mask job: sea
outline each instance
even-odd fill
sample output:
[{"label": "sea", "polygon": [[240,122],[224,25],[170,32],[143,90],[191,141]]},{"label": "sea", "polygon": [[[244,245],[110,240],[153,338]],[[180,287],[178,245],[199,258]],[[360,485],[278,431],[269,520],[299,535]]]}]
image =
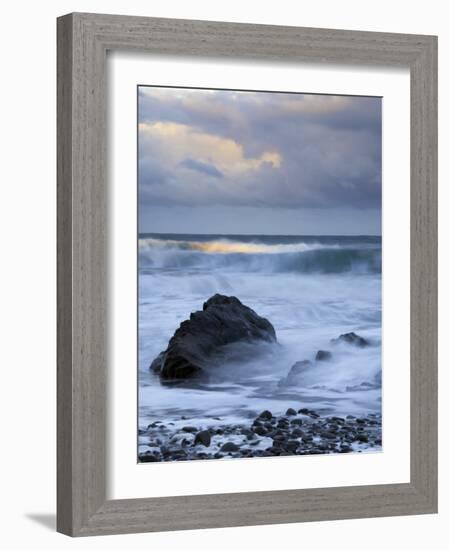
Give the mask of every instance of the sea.
[{"label": "sea", "polygon": [[[382,244],[379,236],[312,236],[169,234],[140,233],[138,241],[138,311],[139,427],[143,429],[156,420],[170,422],[173,426],[186,424],[200,426],[244,422],[265,410],[281,415],[289,407],[306,407],[324,415],[364,415],[381,413],[382,399],[381,375],[382,269]],[[179,386],[163,385],[149,367],[154,358],[167,347],[168,341],[183,320],[188,319],[191,312],[202,309],[203,303],[216,293],[235,296],[261,316],[267,318],[275,328],[278,345],[263,343],[252,353],[236,353],[223,365],[217,365],[216,374],[206,381]],[[359,348],[346,344],[330,344],[331,340],[349,331],[368,339],[370,346]],[[294,362],[312,360],[312,366],[304,371],[294,385],[283,383]],[[331,361],[313,362],[318,349],[332,351]]]}]

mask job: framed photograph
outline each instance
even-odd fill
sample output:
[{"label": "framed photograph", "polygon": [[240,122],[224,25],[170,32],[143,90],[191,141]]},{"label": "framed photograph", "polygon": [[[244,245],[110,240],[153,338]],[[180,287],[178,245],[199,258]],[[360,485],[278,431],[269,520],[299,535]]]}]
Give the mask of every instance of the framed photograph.
[{"label": "framed photograph", "polygon": [[437,38],[426,36],[74,13],[58,20],[58,531],[73,536],[238,526],[437,512]]}]

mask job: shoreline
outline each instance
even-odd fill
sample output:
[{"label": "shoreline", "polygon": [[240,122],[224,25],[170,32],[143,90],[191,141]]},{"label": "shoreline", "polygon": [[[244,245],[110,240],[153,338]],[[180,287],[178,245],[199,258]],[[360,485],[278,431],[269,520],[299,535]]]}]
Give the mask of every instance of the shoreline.
[{"label": "shoreline", "polygon": [[205,425],[200,427],[189,425],[188,418],[182,417],[184,424],[181,428],[174,427],[174,423],[157,420],[139,431],[139,449],[138,458],[140,463],[220,459],[311,455],[382,451],[382,414],[371,413],[365,416],[321,416],[315,411],[307,408],[297,409],[289,408],[284,414],[275,416],[268,410],[262,412],[249,423]]}]

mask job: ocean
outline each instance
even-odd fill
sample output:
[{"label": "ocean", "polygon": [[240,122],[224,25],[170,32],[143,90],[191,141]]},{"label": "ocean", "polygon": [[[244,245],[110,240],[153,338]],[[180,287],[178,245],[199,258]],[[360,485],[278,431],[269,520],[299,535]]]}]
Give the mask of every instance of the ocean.
[{"label": "ocean", "polygon": [[[298,236],[145,234],[139,234],[139,347],[139,427],[143,432],[151,422],[162,421],[177,429],[187,418],[189,425],[199,427],[244,422],[265,410],[282,415],[288,407],[307,407],[323,415],[364,415],[381,414],[381,238],[374,236]],[[192,385],[173,387],[161,384],[157,375],[148,370],[154,358],[167,347],[168,341],[182,321],[216,293],[236,296],[259,315],[268,319],[275,328],[279,345],[259,344],[265,347],[248,360],[236,355],[208,381]],[[313,360],[318,350],[331,350],[333,360],[316,363],[302,374],[299,383],[292,385],[282,383],[294,363],[304,360]],[[367,339],[371,345],[363,349],[348,345],[331,346],[330,341],[347,332],[354,332]],[[140,443],[144,446],[147,441],[143,436]]]}]

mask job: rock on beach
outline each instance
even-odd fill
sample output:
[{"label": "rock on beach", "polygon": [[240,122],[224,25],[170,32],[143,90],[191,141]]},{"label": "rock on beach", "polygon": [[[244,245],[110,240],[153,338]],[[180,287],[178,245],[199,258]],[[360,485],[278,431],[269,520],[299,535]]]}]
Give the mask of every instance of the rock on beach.
[{"label": "rock on beach", "polygon": [[169,341],[167,349],[159,354],[157,358],[151,364],[150,369],[159,375],[162,380],[184,380],[206,374],[211,367],[214,358],[226,345],[242,342],[276,342],[276,335],[274,327],[268,320],[260,316],[234,296],[227,296],[216,294],[207,300],[203,305],[203,309],[192,313],[189,319],[182,322]]}]

